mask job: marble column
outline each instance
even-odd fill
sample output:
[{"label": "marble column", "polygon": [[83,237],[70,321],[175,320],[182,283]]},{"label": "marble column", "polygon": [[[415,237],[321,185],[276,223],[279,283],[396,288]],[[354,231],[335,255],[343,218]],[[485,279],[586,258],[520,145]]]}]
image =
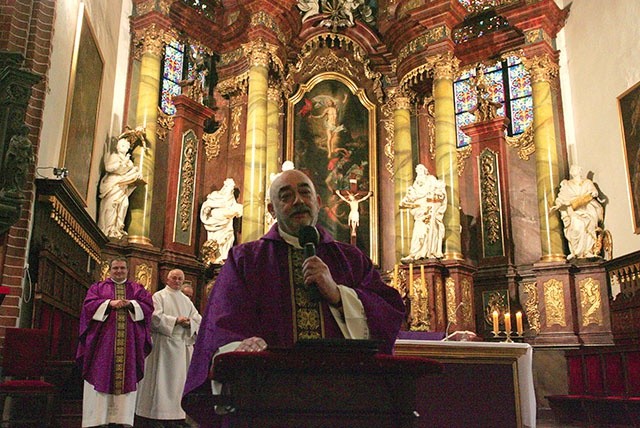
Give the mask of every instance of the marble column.
[{"label": "marble column", "polygon": [[145,185],[138,186],[130,198],[130,214],[131,220],[128,230],[128,241],[134,243],[151,245],[150,234],[151,211],[153,195],[155,154],[156,150],[157,109],[159,102],[162,52],[164,31],[152,24],[135,36],[142,39],[142,50],[136,53],[140,60],[140,71],[135,114],[135,124],[146,128],[146,135],[149,147],[145,151],[140,147],[133,154],[133,162],[139,166]]},{"label": "marble column", "polygon": [[267,136],[267,97],[269,53],[264,43],[259,41],[246,45],[245,49],[250,56],[247,121],[246,130],[246,142],[243,191],[241,195],[243,202],[242,233],[242,242],[254,241],[262,236],[264,227],[264,206]]},{"label": "marble column", "polygon": [[[271,175],[280,172],[280,167],[281,161],[279,149],[280,136],[279,127],[280,114],[282,106],[282,96],[281,89],[277,87],[269,87],[267,93],[267,112],[266,153],[265,181],[266,183],[265,192],[268,192],[271,180]],[[266,233],[270,227],[266,219],[271,216],[266,211],[264,214],[265,218],[264,231]],[[265,202],[269,201],[269,195],[265,193]]]},{"label": "marble column", "polygon": [[394,179],[395,226],[395,243],[396,253],[395,260],[398,261],[403,257],[408,255],[410,250],[412,226],[413,222],[412,217],[408,209],[399,209],[401,199],[406,195],[408,189],[412,183],[413,178],[411,133],[410,124],[410,110],[411,106],[409,97],[400,96],[395,97],[394,122],[394,144],[395,148],[394,165],[395,174]]},{"label": "marble column", "polygon": [[560,180],[559,173],[554,113],[551,85],[551,80],[558,74],[558,65],[550,59],[548,55],[529,58],[522,60],[531,77],[533,105],[533,122],[536,165],[538,205],[538,212],[540,220],[541,262],[565,261],[565,257],[562,244],[562,230],[557,213],[550,213],[550,209],[554,204],[556,196],[556,188]]},{"label": "marble column", "polygon": [[446,56],[436,63],[434,67],[434,74],[433,91],[435,102],[435,131],[436,153],[436,176],[445,182],[447,194],[447,208],[444,218],[445,228],[444,259],[462,259],[461,246],[461,233],[459,192],[457,158],[457,150],[454,101],[453,80],[459,61],[451,56]]}]

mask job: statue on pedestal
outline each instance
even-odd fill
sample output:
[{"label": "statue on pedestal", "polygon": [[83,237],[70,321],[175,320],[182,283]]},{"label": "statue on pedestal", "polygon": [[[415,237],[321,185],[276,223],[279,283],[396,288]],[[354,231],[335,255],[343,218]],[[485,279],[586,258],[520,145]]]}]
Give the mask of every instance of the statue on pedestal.
[{"label": "statue on pedestal", "polygon": [[104,160],[105,175],[101,179],[99,186],[99,193],[100,203],[98,225],[107,237],[119,239],[127,235],[124,222],[129,205],[129,197],[138,185],[143,182],[140,168],[134,164],[130,157],[132,149],[129,137],[141,138],[140,142],[144,149],[145,145],[144,134],[140,137],[137,133],[144,132],[140,130],[130,130],[119,136],[116,145],[116,151],[106,154]]},{"label": "statue on pedestal", "polygon": [[[211,192],[201,206],[200,219],[204,226],[207,232],[207,240],[203,246],[203,253],[209,254],[205,262],[209,264],[221,264],[226,260],[228,253],[234,242],[234,237],[233,219],[242,216],[244,206],[236,201],[235,194],[235,181],[231,178],[227,178],[224,183],[221,189]],[[214,247],[216,251],[211,251]]]},{"label": "statue on pedestal", "polygon": [[443,220],[447,205],[446,184],[429,173],[428,169],[420,163],[416,168],[416,176],[413,183],[408,189],[406,194],[400,202],[400,208],[409,209],[414,219],[414,223],[409,254],[400,260],[404,263],[409,263],[419,259],[430,258],[439,258],[443,257],[442,246],[445,233],[445,228]]},{"label": "statue on pedestal", "polygon": [[598,198],[599,193],[593,182],[587,178],[583,178],[583,172],[581,167],[573,164],[570,168],[570,179],[562,180],[552,211],[559,211],[564,227],[564,233],[569,245],[570,254],[567,256],[567,260],[585,258],[592,258],[599,257],[602,245],[601,236],[603,230],[601,226],[604,216],[604,210]]}]

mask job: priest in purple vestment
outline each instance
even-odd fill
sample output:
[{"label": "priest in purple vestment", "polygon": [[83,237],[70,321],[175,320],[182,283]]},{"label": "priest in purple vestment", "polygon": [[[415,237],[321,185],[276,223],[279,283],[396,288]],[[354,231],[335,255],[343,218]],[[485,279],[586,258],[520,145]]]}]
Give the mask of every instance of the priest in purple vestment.
[{"label": "priest in purple vestment", "polygon": [[318,227],[320,237],[315,256],[306,257],[298,242],[298,234],[302,227],[316,224],[321,201],[310,179],[299,170],[289,170],[280,174],[271,185],[269,210],[278,221],[268,233],[258,240],[233,247],[212,289],[201,325],[185,387],[185,394],[207,384],[213,357],[219,353],[231,351],[256,352],[272,347],[292,347],[299,339],[343,338],[352,339],[372,339],[381,342],[380,351],[390,354],[404,315],[404,305],[397,291],[385,284],[369,258],[354,246],[334,240],[325,229]]},{"label": "priest in purple vestment", "polygon": [[133,426],[137,384],[143,378],[145,358],[151,350],[150,322],[153,311],[153,302],[150,293],[140,284],[127,280],[128,269],[126,259],[116,258],[110,262],[110,278],[93,284],[88,290],[81,313],[80,320],[79,342],[76,359],[81,368],[84,381],[82,428],[110,424],[119,424],[125,426]]}]

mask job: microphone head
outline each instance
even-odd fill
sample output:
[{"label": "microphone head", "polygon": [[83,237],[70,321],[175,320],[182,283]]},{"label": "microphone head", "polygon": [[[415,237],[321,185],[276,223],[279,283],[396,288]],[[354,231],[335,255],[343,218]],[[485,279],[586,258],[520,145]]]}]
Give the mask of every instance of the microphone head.
[{"label": "microphone head", "polygon": [[299,243],[301,247],[305,247],[306,244],[312,244],[317,247],[320,238],[318,230],[314,226],[308,225],[309,226],[304,226],[300,228],[298,235]]}]

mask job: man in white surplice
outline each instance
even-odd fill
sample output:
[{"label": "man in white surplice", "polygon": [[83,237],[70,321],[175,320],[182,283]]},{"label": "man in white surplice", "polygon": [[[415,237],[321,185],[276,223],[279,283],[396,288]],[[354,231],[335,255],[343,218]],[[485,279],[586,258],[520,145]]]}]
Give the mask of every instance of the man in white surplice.
[{"label": "man in white surplice", "polygon": [[180,404],[188,368],[190,363],[196,336],[201,322],[201,317],[191,300],[180,290],[185,277],[181,269],[173,269],[167,274],[166,287],[153,295],[154,310],[151,323],[153,350],[146,359],[144,380],[139,384],[136,414],[148,419],[171,421],[178,423],[183,422],[186,416]]}]

